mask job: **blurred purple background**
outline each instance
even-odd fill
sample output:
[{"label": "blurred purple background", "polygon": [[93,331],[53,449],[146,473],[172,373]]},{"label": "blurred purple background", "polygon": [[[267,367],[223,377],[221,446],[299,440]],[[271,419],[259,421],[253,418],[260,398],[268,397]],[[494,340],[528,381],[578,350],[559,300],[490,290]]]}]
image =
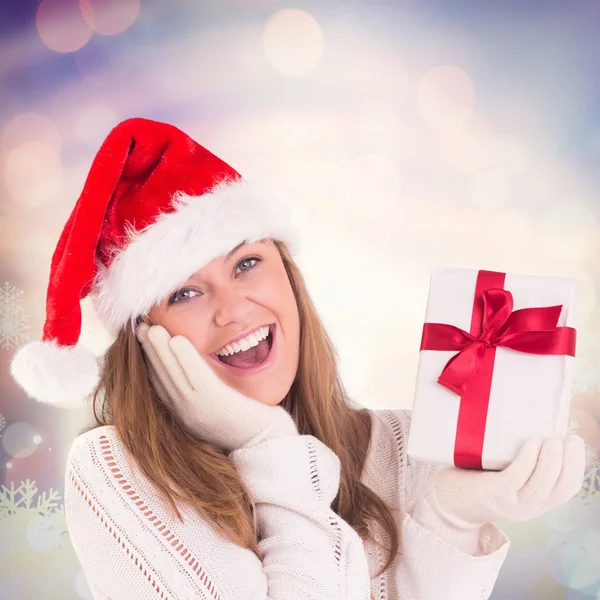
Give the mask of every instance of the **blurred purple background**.
[{"label": "blurred purple background", "polygon": [[[600,597],[600,2],[593,0],[531,2],[523,0],[320,1],[234,0],[157,2],[133,0],[26,0],[0,6],[0,366],[0,518],[0,598],[92,598],[66,533],[62,503],[64,460],[74,436],[90,419],[90,410],[63,410],[42,406],[26,398],[9,376],[8,365],[17,346],[42,334],[50,260],[61,230],[81,190],[95,152],[110,129],[123,118],[139,116],[172,122],[240,171],[290,199],[305,242],[299,262],[316,303],[339,352],[342,376],[354,400],[371,408],[411,407],[430,272],[439,265],[574,277],[578,284],[578,357],[570,428],[585,437],[588,451],[587,475],[581,493],[565,506],[535,521],[504,527],[514,543],[491,598],[577,600]],[[82,342],[100,355],[111,341],[85,299]]]}]

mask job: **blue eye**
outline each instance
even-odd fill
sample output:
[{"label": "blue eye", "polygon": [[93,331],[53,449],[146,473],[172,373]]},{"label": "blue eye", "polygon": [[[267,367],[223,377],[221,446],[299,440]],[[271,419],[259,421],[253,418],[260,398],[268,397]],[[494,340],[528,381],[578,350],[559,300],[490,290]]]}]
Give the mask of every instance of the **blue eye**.
[{"label": "blue eye", "polygon": [[189,288],[184,288],[182,289],[177,291],[170,297],[168,301],[168,305],[170,305],[176,303],[184,302],[190,299],[188,298],[190,297],[183,297],[182,299],[178,299],[182,297],[179,295],[188,292],[195,292],[195,291]]},{"label": "blue eye", "polygon": [[250,270],[255,267],[257,263],[261,261],[261,259],[257,257],[249,257],[242,259],[237,265],[238,269],[242,264],[247,263],[249,263],[255,260],[255,264],[247,268],[243,269],[242,268],[242,272],[245,272]]},{"label": "blue eye", "polygon": [[[191,298],[189,297],[184,297],[183,294],[186,293],[191,292],[198,295],[197,291],[190,288],[183,288],[178,290],[171,295],[168,301],[168,305],[178,303],[185,302]],[[247,257],[238,262],[236,266],[236,270],[240,269],[242,273],[252,270],[262,259],[255,257]],[[244,268],[240,267],[245,264],[251,265]]]}]

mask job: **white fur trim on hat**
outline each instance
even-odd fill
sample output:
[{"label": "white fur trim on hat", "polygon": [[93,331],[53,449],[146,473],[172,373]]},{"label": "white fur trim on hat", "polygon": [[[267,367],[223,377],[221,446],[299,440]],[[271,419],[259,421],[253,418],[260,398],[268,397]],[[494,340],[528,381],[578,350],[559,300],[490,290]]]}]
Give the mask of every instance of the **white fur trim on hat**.
[{"label": "white fur trim on hat", "polygon": [[212,260],[227,253],[244,240],[251,244],[270,237],[284,242],[293,256],[301,246],[298,233],[291,223],[291,209],[289,205],[259,192],[242,180],[222,182],[203,196],[176,195],[173,201],[175,212],[161,214],[155,222],[139,232],[130,232],[130,241],[114,257],[108,269],[101,264],[91,292],[92,303],[103,325],[114,335],[124,325],[139,315],[145,314],[156,304],[175,291],[192,275]]},{"label": "white fur trim on hat", "polygon": [[53,342],[33,341],[20,348],[11,360],[11,373],[14,378],[30,397],[44,403],[65,407],[82,405],[87,397],[93,392],[99,381],[99,367],[96,357],[87,349],[81,345],[71,346],[60,346]]}]

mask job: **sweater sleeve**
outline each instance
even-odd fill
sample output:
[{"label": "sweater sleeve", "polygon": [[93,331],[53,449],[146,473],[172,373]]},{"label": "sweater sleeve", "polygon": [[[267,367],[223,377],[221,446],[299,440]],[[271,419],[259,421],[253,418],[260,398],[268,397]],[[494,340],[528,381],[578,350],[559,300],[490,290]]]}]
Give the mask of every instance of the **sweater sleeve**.
[{"label": "sweater sleeve", "polygon": [[231,543],[194,509],[187,505],[178,505],[184,522],[179,520],[155,485],[139,470],[119,439],[113,427],[100,427],[76,438],[68,454],[65,475],[65,513],[71,540],[94,599],[111,600],[171,600],[203,598],[209,600],[322,600],[368,600],[369,578],[366,558],[359,535],[329,508],[339,486],[339,459],[331,450],[311,436],[298,436],[264,441],[251,448],[236,451],[230,456],[255,499],[263,562],[251,551]]},{"label": "sweater sleeve", "polygon": [[410,426],[410,410],[392,410],[397,423],[399,449],[400,505],[404,508],[401,522],[403,543],[406,549],[399,562],[398,571],[399,584],[402,589],[400,597],[428,600],[485,600],[489,598],[507,554],[510,543],[506,535],[492,523],[485,524],[481,529],[475,532],[475,543],[464,534],[452,535],[450,531],[428,528],[414,518],[415,513],[421,513],[421,502],[429,480],[441,466],[420,461],[408,456],[406,450]]},{"label": "sweater sleeve", "polygon": [[369,569],[363,543],[357,532],[329,508],[338,493],[340,477],[340,460],[332,450],[313,436],[302,435],[271,439],[251,447],[234,451],[230,457],[249,488],[256,503],[258,526],[262,540],[258,545],[264,556],[263,568],[267,576],[270,597],[281,599],[296,598],[332,598],[348,600],[368,600],[370,585]]}]

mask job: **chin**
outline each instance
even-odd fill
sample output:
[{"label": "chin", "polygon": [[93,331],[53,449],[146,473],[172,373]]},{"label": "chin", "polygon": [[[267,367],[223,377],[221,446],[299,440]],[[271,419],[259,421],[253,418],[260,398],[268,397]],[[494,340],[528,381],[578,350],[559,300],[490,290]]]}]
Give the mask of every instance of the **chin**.
[{"label": "chin", "polygon": [[249,396],[251,398],[263,404],[271,406],[276,406],[280,404],[283,400],[284,396],[283,397],[279,395],[274,397],[272,394],[267,395],[261,394],[256,394]]},{"label": "chin", "polygon": [[237,390],[244,395],[266,405],[275,406],[280,404],[286,396],[287,392],[283,393],[272,390],[265,391],[263,390],[250,390],[246,387],[238,386]]}]

